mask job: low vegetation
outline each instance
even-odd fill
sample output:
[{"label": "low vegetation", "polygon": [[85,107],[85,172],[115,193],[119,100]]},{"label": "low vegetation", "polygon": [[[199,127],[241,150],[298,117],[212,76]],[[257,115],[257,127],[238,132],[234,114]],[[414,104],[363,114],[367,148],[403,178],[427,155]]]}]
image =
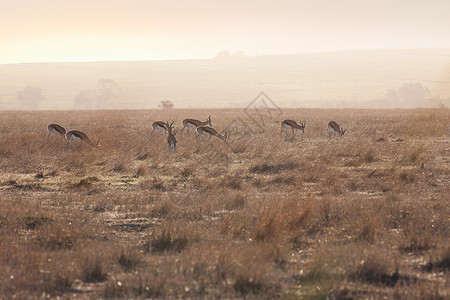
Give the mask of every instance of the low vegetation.
[{"label": "low vegetation", "polygon": [[[431,299],[449,299],[450,213],[448,202],[450,174],[450,114],[448,110],[320,110],[306,109],[284,110],[280,116],[264,115],[264,130],[257,131],[234,118],[248,116],[237,110],[170,110],[140,111],[20,112],[0,112],[0,299],[42,298],[123,299],[135,298],[356,299],[362,298]],[[228,131],[228,145],[218,138],[196,140],[194,134],[178,133],[177,153],[168,153],[166,137],[162,132],[150,136],[152,121],[171,120],[180,129],[182,119],[189,117],[203,119],[210,115],[213,125],[219,132]],[[65,152],[65,139],[54,135],[47,141],[46,125],[57,123],[69,129],[79,129],[102,145],[96,149],[73,142]],[[307,121],[305,132],[292,141],[280,137],[280,121],[284,118]],[[333,119],[348,130],[343,137],[328,138],[327,123]]]}]

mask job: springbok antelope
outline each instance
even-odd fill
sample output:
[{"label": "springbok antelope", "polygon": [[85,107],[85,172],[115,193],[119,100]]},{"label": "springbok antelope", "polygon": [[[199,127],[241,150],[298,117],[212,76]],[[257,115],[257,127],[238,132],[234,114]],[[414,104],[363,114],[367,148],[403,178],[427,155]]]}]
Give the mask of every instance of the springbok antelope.
[{"label": "springbok antelope", "polygon": [[209,135],[209,139],[207,140],[210,140],[212,136],[215,136],[221,139],[226,143],[227,137],[227,133],[226,131],[223,135],[218,132],[213,128],[208,126],[199,126],[196,128],[197,134],[196,139],[203,134],[208,135]]},{"label": "springbok antelope", "polygon": [[292,129],[292,140],[294,139],[296,132],[294,129],[299,130],[301,130],[303,134],[306,125],[306,121],[305,121],[299,125],[296,121],[292,120],[283,120],[281,123],[281,130],[280,135],[281,137],[284,129],[287,137],[288,137],[288,130],[291,129]]},{"label": "springbok antelope", "polygon": [[66,132],[65,128],[57,124],[50,124],[49,126],[48,124],[48,129],[49,133],[47,138],[49,138],[54,134],[58,134],[63,137],[65,136]]},{"label": "springbok antelope", "polygon": [[167,132],[167,127],[166,127],[168,123],[169,122],[164,123],[166,122],[158,121],[154,121],[152,125],[153,129],[151,133],[152,136],[153,132],[160,130],[164,130],[165,135]]},{"label": "springbok antelope", "polygon": [[173,122],[169,125],[168,121],[166,124],[166,127],[168,131],[168,140],[167,138],[169,153],[173,150],[175,153],[176,151],[176,147],[177,141],[175,136],[177,132],[172,130],[175,128],[171,125],[173,125]]},{"label": "springbok antelope", "polygon": [[192,119],[184,119],[183,122],[183,127],[180,132],[182,133],[185,128],[187,127],[188,135],[189,133],[189,127],[193,127],[196,128],[200,126],[207,125],[212,126],[210,115],[207,120],[203,122],[198,120]]},{"label": "springbok antelope", "polygon": [[95,148],[99,146],[99,142],[98,140],[95,144],[91,142],[87,135],[80,131],[74,130],[70,130],[72,131],[68,131],[65,135],[66,139],[68,139],[65,149],[67,149],[71,141],[74,140],[80,142],[80,143],[84,141],[86,143],[93,148]]},{"label": "springbok antelope", "polygon": [[330,136],[336,132],[338,133],[341,138],[344,134],[346,130],[345,129],[340,127],[336,122],[332,121],[331,120],[328,124],[329,138],[332,137]]}]

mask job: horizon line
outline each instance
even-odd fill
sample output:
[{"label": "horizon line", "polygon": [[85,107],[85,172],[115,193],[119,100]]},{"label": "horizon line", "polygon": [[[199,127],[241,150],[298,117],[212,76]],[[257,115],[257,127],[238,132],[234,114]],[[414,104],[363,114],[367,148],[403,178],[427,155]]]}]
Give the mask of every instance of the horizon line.
[{"label": "horizon line", "polygon": [[[65,64],[88,63],[103,63],[126,62],[165,62],[188,61],[198,61],[215,60],[228,59],[251,58],[279,56],[287,56],[304,55],[321,54],[361,52],[393,51],[416,50],[450,50],[450,46],[446,47],[417,47],[405,48],[406,47],[399,48],[384,48],[362,49],[331,50],[296,52],[287,53],[246,55],[244,50],[242,55],[233,55],[231,51],[229,56],[219,56],[199,58],[184,58],[162,59],[129,59],[107,60],[78,60],[70,61],[66,60],[56,61],[36,61],[22,62],[0,63],[0,66],[15,65],[38,64]],[[227,49],[222,51],[228,51]]]}]

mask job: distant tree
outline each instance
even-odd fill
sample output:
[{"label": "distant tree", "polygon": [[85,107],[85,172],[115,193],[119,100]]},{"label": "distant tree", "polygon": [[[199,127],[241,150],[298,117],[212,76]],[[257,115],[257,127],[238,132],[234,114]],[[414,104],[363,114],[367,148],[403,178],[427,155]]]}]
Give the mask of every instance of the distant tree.
[{"label": "distant tree", "polygon": [[409,82],[411,83],[406,83],[401,86],[398,90],[399,100],[401,105],[405,107],[419,107],[428,106],[429,99],[431,96],[430,90],[421,83],[417,82]]},{"label": "distant tree", "polygon": [[174,106],[173,102],[169,100],[163,100],[163,102],[162,100],[158,106],[159,108],[164,109],[172,109]]},{"label": "distant tree", "polygon": [[46,98],[43,96],[42,89],[40,88],[31,86],[27,86],[22,90],[18,92],[17,93],[16,97],[17,101],[21,108],[23,108],[33,110],[37,110],[39,107],[39,103],[43,101]]},{"label": "distant tree", "polygon": [[232,55],[236,57],[243,57],[245,56],[245,52],[241,50],[236,50],[238,51],[234,51]]},{"label": "distant tree", "polygon": [[447,108],[450,104],[450,97],[445,97],[433,96],[428,99],[429,105],[431,107],[439,108],[443,109]]},{"label": "distant tree", "polygon": [[216,58],[230,57],[229,56],[231,55],[230,51],[226,50],[222,50],[224,51],[220,51],[216,54]]},{"label": "distant tree", "polygon": [[81,109],[79,110],[88,109],[93,109],[95,105],[96,101],[95,91],[93,90],[83,90],[79,92],[79,93],[74,99],[74,109]]},{"label": "distant tree", "polygon": [[103,78],[98,80],[97,88],[96,93],[96,108],[98,109],[105,108],[105,104],[109,101],[117,96],[118,96],[121,91],[121,89],[119,85],[113,80],[109,78],[105,78],[104,80]]},{"label": "distant tree", "polygon": [[417,82],[403,83],[399,88],[390,89],[380,98],[376,100],[371,102],[372,106],[376,107],[391,108],[395,108],[400,107],[405,108],[426,107],[431,105],[431,94],[428,88],[421,83]]},{"label": "distant tree", "polygon": [[400,103],[398,94],[397,89],[389,89],[381,98],[373,102],[375,107],[390,108],[399,107]]}]

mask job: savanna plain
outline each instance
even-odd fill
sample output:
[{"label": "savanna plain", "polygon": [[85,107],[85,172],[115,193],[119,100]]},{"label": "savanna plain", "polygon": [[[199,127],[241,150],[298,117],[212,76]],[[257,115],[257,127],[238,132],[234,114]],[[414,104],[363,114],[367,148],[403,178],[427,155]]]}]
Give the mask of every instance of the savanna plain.
[{"label": "savanna plain", "polygon": [[[449,297],[450,231],[450,111],[446,109],[392,110],[283,109],[280,115],[266,114],[253,119],[240,110],[194,110],[169,109],[134,111],[70,111],[0,112],[0,299],[48,298],[113,299],[180,298],[227,299],[445,299]],[[205,135],[196,140],[194,131],[180,133],[183,118],[205,119],[209,116],[218,132],[228,131],[228,143],[214,137],[209,142]],[[94,142],[100,139],[100,147],[93,149],[82,143],[72,142],[65,151],[66,140],[58,136],[47,137],[47,126],[51,123],[82,131]],[[153,121],[173,121],[177,131],[178,150],[169,154],[165,135],[161,132],[150,134]],[[282,119],[306,121],[305,133],[297,132],[294,141],[280,134]],[[332,119],[347,129],[344,137],[328,136],[327,123]]]}]

